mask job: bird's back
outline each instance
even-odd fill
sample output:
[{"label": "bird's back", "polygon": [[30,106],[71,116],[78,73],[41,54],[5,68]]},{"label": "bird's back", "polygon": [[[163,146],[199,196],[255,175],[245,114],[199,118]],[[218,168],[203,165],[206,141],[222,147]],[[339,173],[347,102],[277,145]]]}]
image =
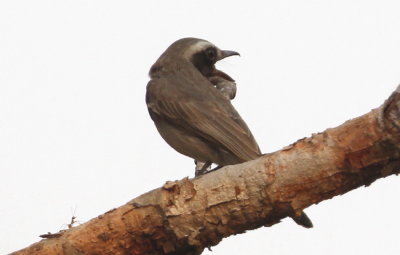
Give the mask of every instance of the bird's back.
[{"label": "bird's back", "polygon": [[[261,153],[257,143],[248,127],[239,114],[234,108],[229,100],[224,97],[209,81],[197,72],[189,68],[183,67],[179,69],[179,73],[166,75],[151,80],[147,87],[146,99],[150,113],[156,125],[165,125],[166,122],[172,127],[181,130],[190,137],[196,137],[208,145],[212,149],[214,153],[219,155],[219,162],[212,162],[215,163],[225,165],[241,163],[259,157]],[[169,141],[165,140],[173,147]]]}]

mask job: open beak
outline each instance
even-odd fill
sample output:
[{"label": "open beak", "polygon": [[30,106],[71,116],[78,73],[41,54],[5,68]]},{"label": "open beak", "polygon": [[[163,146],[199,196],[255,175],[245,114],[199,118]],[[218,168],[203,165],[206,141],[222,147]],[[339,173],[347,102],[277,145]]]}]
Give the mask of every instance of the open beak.
[{"label": "open beak", "polygon": [[239,56],[241,55],[237,52],[228,50],[221,50],[220,52],[220,56],[218,57],[218,61],[227,57],[233,56],[235,55]]}]

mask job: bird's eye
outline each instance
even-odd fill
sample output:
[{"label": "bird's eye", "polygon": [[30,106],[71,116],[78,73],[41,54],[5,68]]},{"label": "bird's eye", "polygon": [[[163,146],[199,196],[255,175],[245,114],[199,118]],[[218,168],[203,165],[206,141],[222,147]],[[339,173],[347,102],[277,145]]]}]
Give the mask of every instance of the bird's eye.
[{"label": "bird's eye", "polygon": [[211,48],[207,49],[205,53],[206,53],[207,58],[211,61],[215,61],[216,59],[216,54],[217,56],[215,49]]}]

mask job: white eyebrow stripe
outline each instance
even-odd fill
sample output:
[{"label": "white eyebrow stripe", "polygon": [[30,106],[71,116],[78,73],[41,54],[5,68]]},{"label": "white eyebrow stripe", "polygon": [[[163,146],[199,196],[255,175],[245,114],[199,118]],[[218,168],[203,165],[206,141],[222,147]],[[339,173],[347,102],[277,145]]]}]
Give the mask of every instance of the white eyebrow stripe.
[{"label": "white eyebrow stripe", "polygon": [[187,59],[190,58],[194,53],[199,52],[209,47],[216,47],[213,44],[207,41],[199,41],[189,47],[185,52],[183,57]]}]

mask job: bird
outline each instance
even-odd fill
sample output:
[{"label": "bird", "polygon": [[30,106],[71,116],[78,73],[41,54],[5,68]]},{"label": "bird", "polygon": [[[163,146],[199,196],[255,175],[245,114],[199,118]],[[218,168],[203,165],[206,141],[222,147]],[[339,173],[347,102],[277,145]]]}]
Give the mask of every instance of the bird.
[{"label": "bird", "polygon": [[261,153],[257,143],[246,124],[227,98],[209,81],[210,77],[218,76],[224,79],[234,81],[227,74],[215,68],[215,63],[224,58],[240,54],[234,51],[221,50],[206,40],[194,38],[184,38],[173,43],[159,58],[150,69],[149,74],[151,79],[147,85],[146,100],[149,112],[160,134],[169,145],[179,152],[198,161],[213,163],[222,166],[236,164],[251,160],[259,157]]},{"label": "bird", "polygon": [[[247,125],[233,106],[229,98],[220,91],[211,81],[216,78],[235,83],[230,76],[215,67],[216,62],[231,56],[239,55],[237,51],[222,50],[207,40],[189,37],[177,40],[166,49],[151,67],[149,73],[150,80],[146,88],[146,102],[149,114],[162,138],[176,151],[199,162],[205,162],[202,169],[196,172],[196,176],[203,174],[212,163],[216,164],[218,169],[224,166],[237,164],[256,159],[262,155],[259,146]],[[302,212],[300,215],[291,217],[300,225],[308,228],[313,226],[306,214]]]}]

